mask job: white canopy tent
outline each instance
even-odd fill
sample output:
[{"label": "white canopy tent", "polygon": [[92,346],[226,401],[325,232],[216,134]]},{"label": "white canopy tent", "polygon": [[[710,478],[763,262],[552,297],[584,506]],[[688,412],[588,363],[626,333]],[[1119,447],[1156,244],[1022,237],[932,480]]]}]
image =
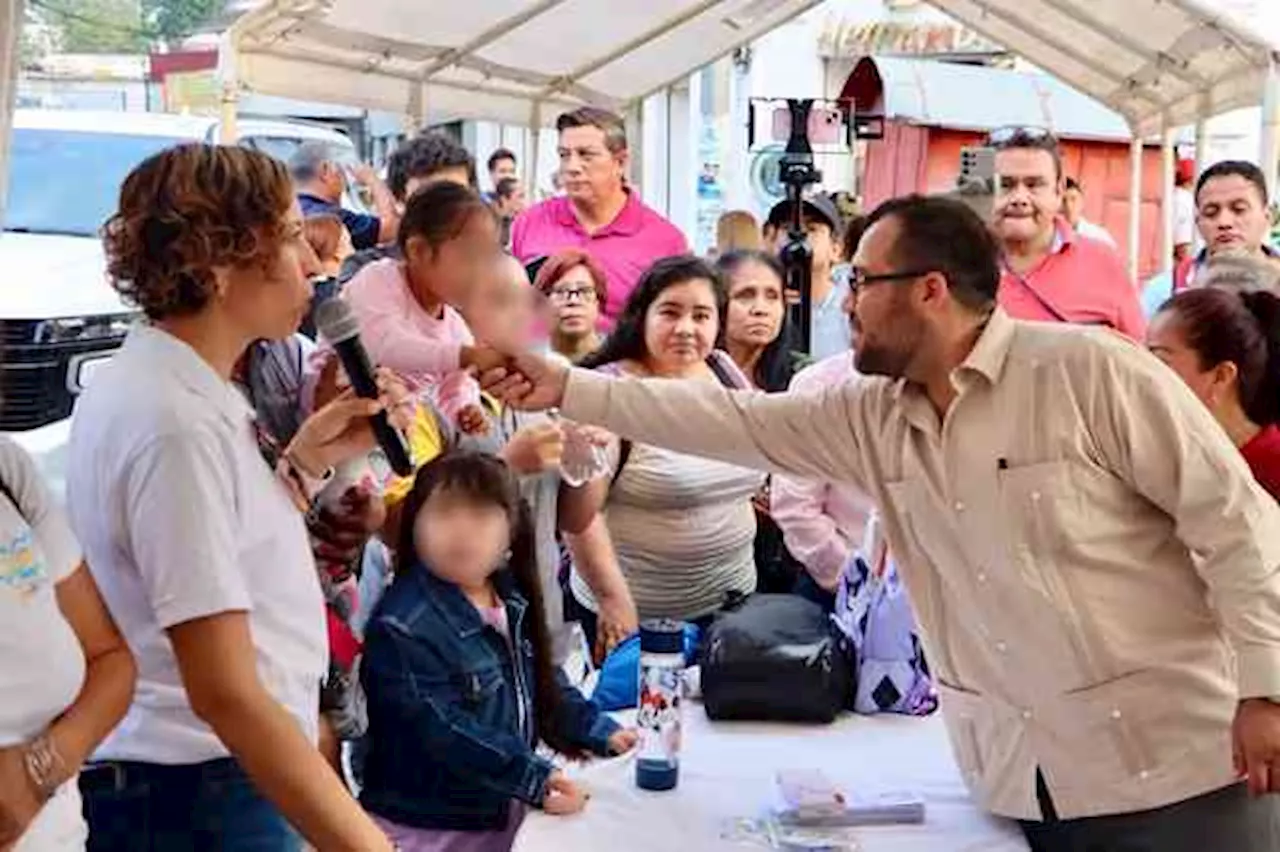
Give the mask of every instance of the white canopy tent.
[{"label": "white canopy tent", "polygon": [[821,0],[648,0],[622,3],[605,0],[488,0],[481,2],[411,4],[398,0],[270,0],[234,23],[226,41],[228,77],[253,90],[318,100],[338,100],[365,108],[404,113],[415,120],[484,119],[533,127],[549,125],[560,111],[586,102],[622,111],[687,76],[690,72],[756,39],[809,8]]},{"label": "white canopy tent", "polygon": [[[759,37],[817,4],[820,0],[475,0],[456,4],[409,3],[404,0],[268,0],[233,23],[224,40],[222,72],[226,125],[233,132],[237,96],[243,90],[403,113],[415,123],[468,117],[543,128],[564,108],[587,102],[625,111],[707,63]],[[1264,104],[1261,164],[1271,177],[1280,158],[1280,84],[1275,47],[1199,0],[928,0],[981,35],[1002,44],[1125,116],[1134,130],[1136,154],[1144,137],[1165,134],[1165,181],[1172,182],[1172,129],[1197,123],[1203,143],[1203,120],[1232,108]],[[23,0],[0,0],[0,130],[7,130],[17,30]],[[1136,244],[1139,205],[1134,203],[1129,244]],[[1141,187],[1140,158],[1134,157],[1133,191]],[[6,133],[0,133],[0,162],[4,162]]]},{"label": "white canopy tent", "polygon": [[[1167,199],[1173,186],[1175,128],[1195,124],[1197,156],[1205,151],[1205,120],[1229,110],[1262,104],[1263,123],[1259,161],[1274,195],[1280,148],[1280,75],[1277,70],[1277,52],[1280,48],[1202,0],[928,0],[977,33],[1000,44],[1118,112],[1129,121],[1134,138],[1131,171],[1129,246],[1137,246],[1139,236],[1142,140],[1160,134],[1164,147],[1162,181]],[[1165,258],[1172,263],[1172,204],[1165,204]],[[1137,252],[1130,250],[1130,271],[1137,276]]]},{"label": "white canopy tent", "polygon": [[[643,3],[617,3],[606,0],[491,0],[418,10],[400,0],[270,0],[235,23],[225,43],[228,119],[240,86],[256,91],[405,113],[415,121],[475,118],[542,128],[563,109],[586,101],[624,111],[706,63],[758,37],[810,7],[817,0],[647,0]],[[979,34],[1006,47],[1125,116],[1134,134],[1130,246],[1137,245],[1142,140],[1164,135],[1166,185],[1171,187],[1174,163],[1173,129],[1195,123],[1202,152],[1204,120],[1230,109],[1265,104],[1260,161],[1272,182],[1279,154],[1277,48],[1201,0],[932,0],[933,4]],[[1171,206],[1166,205],[1166,241],[1171,243]]]}]

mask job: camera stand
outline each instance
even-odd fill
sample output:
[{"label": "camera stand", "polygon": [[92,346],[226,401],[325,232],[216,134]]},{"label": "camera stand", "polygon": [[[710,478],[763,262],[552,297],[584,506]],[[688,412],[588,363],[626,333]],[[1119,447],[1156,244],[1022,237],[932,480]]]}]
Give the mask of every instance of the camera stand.
[{"label": "camera stand", "polygon": [[812,251],[807,241],[803,223],[803,205],[804,187],[821,182],[822,174],[814,167],[814,157],[808,134],[809,117],[814,103],[814,99],[788,99],[787,104],[791,115],[789,139],[779,164],[781,182],[786,188],[790,217],[787,242],[778,254],[784,270],[784,285],[786,292],[799,294],[799,303],[790,306],[791,318],[800,338],[792,343],[804,353],[810,352],[812,319]]}]

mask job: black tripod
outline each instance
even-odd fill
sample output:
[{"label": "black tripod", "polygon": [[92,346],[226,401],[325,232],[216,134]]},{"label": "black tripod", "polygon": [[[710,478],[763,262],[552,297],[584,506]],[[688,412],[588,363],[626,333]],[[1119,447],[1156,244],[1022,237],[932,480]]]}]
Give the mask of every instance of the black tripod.
[{"label": "black tripod", "polygon": [[802,218],[803,192],[806,186],[819,183],[823,175],[814,167],[814,157],[808,134],[808,123],[814,99],[788,99],[787,104],[790,111],[790,135],[779,165],[781,182],[785,185],[790,215],[788,226],[788,240],[779,253],[779,259],[784,269],[784,285],[788,293],[799,293],[799,302],[790,308],[793,328],[797,329],[799,339],[792,342],[794,346],[807,354],[811,347],[812,297],[812,251],[807,241]]}]

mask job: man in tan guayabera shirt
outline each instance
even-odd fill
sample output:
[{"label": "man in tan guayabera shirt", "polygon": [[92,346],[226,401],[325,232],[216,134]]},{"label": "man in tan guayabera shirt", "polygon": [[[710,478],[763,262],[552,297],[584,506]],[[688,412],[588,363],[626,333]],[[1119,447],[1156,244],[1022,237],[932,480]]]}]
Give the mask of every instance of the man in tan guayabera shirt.
[{"label": "man in tan guayabera shirt", "polygon": [[976,214],[947,199],[912,197],[888,202],[875,212],[854,261],[856,293],[852,300],[857,370],[873,378],[804,396],[730,391],[700,383],[609,378],[521,355],[483,380],[519,406],[560,407],[564,417],[605,427],[635,441],[794,475],[848,482],[875,498],[921,623],[957,761],[975,795],[991,812],[1019,819],[1034,849],[1143,852],[1262,852],[1280,849],[1280,796],[1280,758],[1280,540],[1280,506],[1259,488],[1224,432],[1174,374],[1140,348],[1106,329],[1013,321],[996,308],[999,251]]}]

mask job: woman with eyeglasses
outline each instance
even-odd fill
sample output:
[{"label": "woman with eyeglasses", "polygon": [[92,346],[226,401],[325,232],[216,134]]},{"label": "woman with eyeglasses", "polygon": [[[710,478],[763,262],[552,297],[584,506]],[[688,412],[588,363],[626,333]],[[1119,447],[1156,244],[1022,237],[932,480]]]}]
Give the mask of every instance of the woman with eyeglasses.
[{"label": "woman with eyeglasses", "polygon": [[600,347],[604,339],[598,330],[601,308],[607,296],[607,283],[603,268],[590,254],[580,249],[567,249],[552,256],[541,266],[534,282],[535,289],[545,297],[550,350],[576,363]]}]

